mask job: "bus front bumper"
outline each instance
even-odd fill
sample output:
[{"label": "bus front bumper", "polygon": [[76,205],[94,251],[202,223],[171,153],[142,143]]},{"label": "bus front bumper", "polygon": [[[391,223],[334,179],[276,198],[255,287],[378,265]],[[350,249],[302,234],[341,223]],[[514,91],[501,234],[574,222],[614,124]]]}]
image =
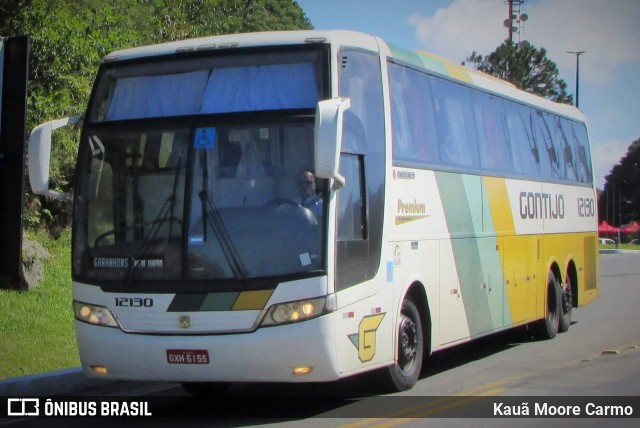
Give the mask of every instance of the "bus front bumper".
[{"label": "bus front bumper", "polygon": [[333,318],[330,314],[315,319],[293,324],[262,328],[250,333],[213,335],[164,335],[128,334],[119,329],[92,325],[75,320],[76,333],[83,371],[89,377],[106,379],[193,382],[307,382],[330,381],[340,378],[335,354]]}]

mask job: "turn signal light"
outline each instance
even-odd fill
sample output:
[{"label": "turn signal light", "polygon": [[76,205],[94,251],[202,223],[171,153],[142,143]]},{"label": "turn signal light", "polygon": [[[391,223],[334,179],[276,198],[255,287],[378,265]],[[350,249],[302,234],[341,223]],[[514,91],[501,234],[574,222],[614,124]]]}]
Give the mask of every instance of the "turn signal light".
[{"label": "turn signal light", "polygon": [[308,375],[309,374],[313,371],[313,367],[307,366],[298,366],[293,368],[293,374],[296,376]]},{"label": "turn signal light", "polygon": [[92,366],[90,367],[93,372],[99,375],[104,375],[108,374],[108,371],[106,367],[102,366]]}]

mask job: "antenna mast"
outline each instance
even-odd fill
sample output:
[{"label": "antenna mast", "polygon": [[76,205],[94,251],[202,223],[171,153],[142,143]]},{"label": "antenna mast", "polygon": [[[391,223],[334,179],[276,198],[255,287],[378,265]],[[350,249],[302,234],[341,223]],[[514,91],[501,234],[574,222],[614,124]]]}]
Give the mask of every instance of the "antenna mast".
[{"label": "antenna mast", "polygon": [[509,43],[514,44],[514,32],[518,39],[517,41],[518,45],[521,41],[521,35],[523,38],[524,22],[528,20],[528,15],[525,13],[521,13],[521,7],[527,0],[505,0],[505,4],[508,4],[508,18],[502,23],[508,30],[508,39]]}]

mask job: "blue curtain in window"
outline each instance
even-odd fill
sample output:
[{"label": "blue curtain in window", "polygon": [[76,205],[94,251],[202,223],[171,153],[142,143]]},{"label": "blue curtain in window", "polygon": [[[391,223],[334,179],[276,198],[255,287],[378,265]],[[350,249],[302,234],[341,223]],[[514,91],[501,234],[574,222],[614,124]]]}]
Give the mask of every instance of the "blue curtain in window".
[{"label": "blue curtain in window", "polygon": [[227,68],[214,70],[209,78],[200,113],[205,114],[270,110],[304,108],[315,108],[318,98],[313,68],[312,64],[306,63],[298,64],[283,64]]},{"label": "blue curtain in window", "polygon": [[171,75],[145,76],[118,79],[108,110],[106,120],[118,120],[188,115],[303,108],[315,108],[318,98],[318,94],[313,65],[308,63],[239,67],[216,69],[210,73],[206,70]]},{"label": "blue curtain in window", "polygon": [[120,120],[184,115],[197,113],[201,104],[208,77],[208,70],[170,75],[150,76],[144,76],[118,79],[108,110],[106,120]]}]

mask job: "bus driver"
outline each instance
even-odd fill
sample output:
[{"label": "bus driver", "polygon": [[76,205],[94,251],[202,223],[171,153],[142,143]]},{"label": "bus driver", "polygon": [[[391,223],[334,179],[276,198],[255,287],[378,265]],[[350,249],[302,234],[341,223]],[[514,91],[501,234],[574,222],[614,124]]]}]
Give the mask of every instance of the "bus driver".
[{"label": "bus driver", "polygon": [[321,219],[322,215],[322,196],[318,192],[316,188],[316,177],[311,171],[304,171],[300,176],[298,180],[299,195],[294,201],[298,203],[312,212],[317,219]]}]

